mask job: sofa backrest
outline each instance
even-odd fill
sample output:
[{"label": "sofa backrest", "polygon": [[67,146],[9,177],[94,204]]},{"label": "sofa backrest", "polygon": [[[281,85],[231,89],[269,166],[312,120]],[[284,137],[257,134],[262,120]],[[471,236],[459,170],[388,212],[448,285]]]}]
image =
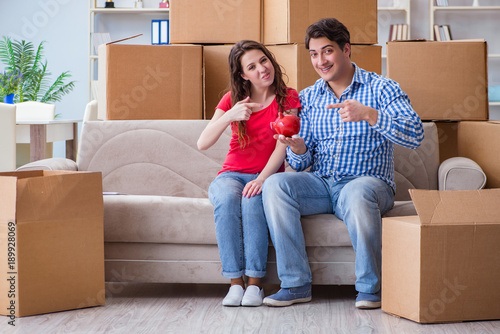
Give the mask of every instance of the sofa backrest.
[{"label": "sofa backrest", "polygon": [[[207,120],[136,120],[132,121],[93,121],[85,122],[82,128],[81,139],[77,160],[79,170],[101,171],[103,175],[103,191],[140,195],[155,195],[202,198],[207,197],[208,186],[220,170],[229,148],[230,135],[229,128],[216,144],[206,151],[199,151],[196,145],[199,135],[208,123]],[[397,191],[396,200],[409,200],[408,188],[437,189],[437,180],[439,157],[436,125],[432,123],[424,123],[425,137],[421,146],[416,151],[396,146],[394,159],[396,175]]]},{"label": "sofa backrest", "polygon": [[408,189],[438,189],[439,149],[438,132],[435,123],[429,122],[423,123],[424,131],[424,139],[419,147],[414,150],[395,145],[394,156],[394,160],[396,191],[395,200],[411,200]]},{"label": "sofa backrest", "polygon": [[82,128],[81,141],[77,159],[79,170],[101,171],[103,176],[103,191],[108,192],[114,192],[138,195],[156,195],[200,198],[207,197],[207,190],[210,183],[220,170],[224,159],[229,147],[230,133],[226,132],[216,144],[206,151],[199,151],[196,145],[199,135],[209,121],[203,120],[137,120],[132,121],[97,121],[85,122]]}]

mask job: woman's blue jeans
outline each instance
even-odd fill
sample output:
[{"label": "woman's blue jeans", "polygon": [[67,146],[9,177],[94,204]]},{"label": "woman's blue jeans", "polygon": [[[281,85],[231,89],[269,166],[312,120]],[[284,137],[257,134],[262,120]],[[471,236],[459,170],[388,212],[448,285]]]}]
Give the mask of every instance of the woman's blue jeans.
[{"label": "woman's blue jeans", "polygon": [[348,177],[336,182],[331,177],[321,178],[309,172],[299,172],[297,173],[281,173],[270,176],[265,182],[263,188],[263,203],[271,237],[276,253],[278,274],[283,288],[297,287],[310,283],[312,278],[305,247],[305,243],[300,219],[301,215],[308,215],[326,213],[332,213],[345,222],[356,254],[355,265],[356,282],[355,287],[357,291],[367,293],[377,293],[380,289],[381,267],[381,216],[393,207],[394,195],[392,188],[385,182],[375,177]]},{"label": "woman's blue jeans", "polygon": [[258,278],[265,277],[266,271],[269,236],[262,203],[262,194],[248,198],[241,196],[246,183],[256,178],[259,174],[246,174],[234,172],[225,172],[218,175],[210,185],[209,190],[209,198],[214,208],[216,234],[222,267],[222,275],[227,278],[238,278],[244,275]]}]

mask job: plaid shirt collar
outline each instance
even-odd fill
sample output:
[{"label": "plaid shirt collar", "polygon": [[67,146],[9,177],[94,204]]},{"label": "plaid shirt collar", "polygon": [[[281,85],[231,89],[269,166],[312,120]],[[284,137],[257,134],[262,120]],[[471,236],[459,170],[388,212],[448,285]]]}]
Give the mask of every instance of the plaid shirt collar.
[{"label": "plaid shirt collar", "polygon": [[[362,84],[366,84],[367,80],[358,66],[353,62],[351,62],[352,66],[355,68],[355,72],[351,83],[346,89],[346,93],[347,92],[351,89],[352,85],[356,82]],[[323,94],[327,91],[331,91],[331,89],[328,84],[325,80],[321,80],[319,87],[319,91],[322,95]]]}]

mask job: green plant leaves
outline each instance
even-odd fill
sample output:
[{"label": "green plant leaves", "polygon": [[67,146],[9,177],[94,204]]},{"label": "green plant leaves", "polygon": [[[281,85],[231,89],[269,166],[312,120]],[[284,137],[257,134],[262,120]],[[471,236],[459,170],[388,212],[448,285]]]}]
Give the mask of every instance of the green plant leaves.
[{"label": "green plant leaves", "polygon": [[60,101],[63,96],[71,92],[75,85],[75,81],[71,81],[67,82],[71,76],[68,70],[60,74],[52,83],[50,77],[51,73],[47,69],[47,62],[44,58],[44,42],[41,42],[37,48],[30,42],[13,40],[9,37],[4,36],[0,43],[0,61],[6,65],[5,69],[7,73],[18,71],[23,74],[20,82],[15,91],[15,97],[14,102],[35,101],[50,103],[49,102]]}]

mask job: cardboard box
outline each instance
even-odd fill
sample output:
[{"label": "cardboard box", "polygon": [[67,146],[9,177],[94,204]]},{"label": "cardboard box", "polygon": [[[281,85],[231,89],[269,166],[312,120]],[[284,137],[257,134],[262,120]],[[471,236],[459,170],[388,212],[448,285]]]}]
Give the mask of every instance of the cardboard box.
[{"label": "cardboard box", "polygon": [[457,142],[458,126],[460,122],[453,122],[437,121],[435,123],[437,127],[438,132],[439,146],[439,154],[440,162],[442,162],[449,158],[460,156],[458,154],[458,146]]},{"label": "cardboard box", "polygon": [[432,323],[495,319],[500,319],[500,290],[497,285],[500,278],[500,210],[500,189],[493,189],[473,191],[453,191],[419,190],[411,189],[410,194],[417,210],[418,216],[383,218],[382,241],[382,310],[387,313],[422,323]]},{"label": "cardboard box", "polygon": [[230,79],[228,57],[231,49],[234,45],[225,45],[203,46],[203,58],[204,80],[203,88],[204,90],[204,119],[211,119],[220,100],[230,89]]},{"label": "cardboard box", "polygon": [[261,1],[210,0],[170,0],[170,10],[171,24],[170,39],[172,44],[187,43],[201,43],[205,44],[214,43],[235,43],[241,40],[248,39],[261,42]]},{"label": "cardboard box", "polygon": [[472,159],[482,168],[487,177],[486,188],[500,188],[500,121],[488,121],[486,122],[460,122],[458,126],[457,142],[458,148],[458,155]]},{"label": "cardboard box", "polygon": [[99,92],[98,97],[98,118],[108,120],[170,119],[202,119],[203,108],[202,83],[202,47],[193,45],[129,45],[109,44],[99,46],[98,77]]},{"label": "cardboard box", "polygon": [[273,44],[304,43],[305,32],[309,25],[323,18],[332,17],[336,18],[346,26],[350,33],[350,39],[351,43],[363,44],[377,44],[377,0],[355,0],[351,1],[333,0],[326,1],[322,0],[264,0],[263,5],[263,14],[264,44]]},{"label": "cardboard box", "polygon": [[0,314],[9,316],[13,322],[18,317],[101,305],[105,303],[103,219],[102,173],[50,171],[25,171],[21,172],[0,173],[0,262],[3,268],[0,274]]},{"label": "cardboard box", "polygon": [[387,47],[387,76],[399,83],[401,87],[408,95],[415,110],[422,120],[488,120],[487,65],[487,45],[484,40],[462,41],[457,40],[446,42],[420,41],[410,41],[388,42]]},{"label": "cardboard box", "polygon": [[[204,85],[205,107],[204,119],[209,119],[214,115],[215,108],[222,97],[230,88],[229,85],[230,75],[229,77],[228,56],[233,45],[214,45],[212,46],[204,46]],[[314,84],[320,77],[312,66],[309,53],[304,44],[267,45],[266,47],[274,54],[277,61],[284,69],[288,79],[287,85],[299,91]],[[381,46],[371,45],[352,45],[351,60],[364,69],[370,71],[381,73]]]}]

